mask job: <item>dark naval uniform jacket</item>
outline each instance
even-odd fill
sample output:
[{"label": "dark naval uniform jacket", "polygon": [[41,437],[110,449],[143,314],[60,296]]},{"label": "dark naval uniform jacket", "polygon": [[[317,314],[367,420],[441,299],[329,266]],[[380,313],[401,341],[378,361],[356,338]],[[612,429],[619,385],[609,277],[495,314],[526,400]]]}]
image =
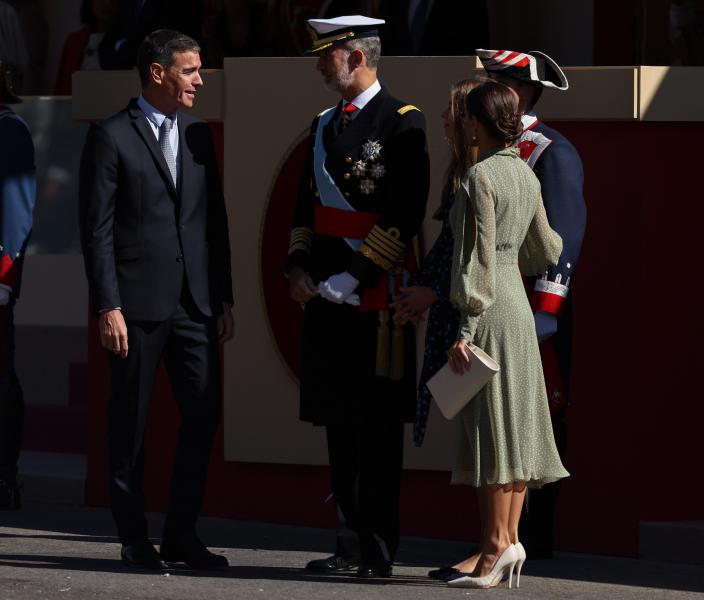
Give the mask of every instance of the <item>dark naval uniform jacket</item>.
[{"label": "dark naval uniform jacket", "polygon": [[[415,413],[415,341],[411,325],[395,329],[388,305],[391,294],[402,284],[413,239],[419,231],[424,217],[429,185],[429,170],[424,117],[418,109],[392,97],[383,86],[344,129],[340,126],[341,104],[315,118],[311,127],[310,148],[301,181],[291,234],[286,270],[301,266],[317,283],[346,270],[361,282],[356,292],[362,297],[362,306],[338,305],[318,296],[305,305],[302,347],[300,419],[319,425],[413,421]],[[322,198],[315,176],[316,137],[321,123],[323,128],[318,139],[326,154],[324,166],[347,206],[343,209],[327,206],[325,191]],[[378,360],[389,350],[389,370],[380,374]]]},{"label": "dark naval uniform jacket", "polygon": [[[581,160],[576,149],[562,134],[537,120],[532,114],[523,117],[524,131],[519,142],[522,157],[533,169],[540,182],[543,200],[550,225],[563,239],[563,250],[557,265],[550,267],[542,277],[531,282],[532,292],[531,301],[534,311],[541,311],[556,315],[558,322],[558,333],[547,340],[549,348],[541,348],[550,404],[554,413],[565,406],[571,359],[571,304],[569,293],[580,252],[586,225],[586,209],[583,193],[584,174]],[[554,367],[549,363],[556,363]]]}]

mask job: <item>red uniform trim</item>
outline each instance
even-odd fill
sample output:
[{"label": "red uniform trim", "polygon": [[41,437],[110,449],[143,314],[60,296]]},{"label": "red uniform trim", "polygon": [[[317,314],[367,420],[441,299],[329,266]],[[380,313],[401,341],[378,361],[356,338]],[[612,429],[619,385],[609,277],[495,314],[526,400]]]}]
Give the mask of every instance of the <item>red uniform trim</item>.
[{"label": "red uniform trim", "polygon": [[315,225],[314,230],[316,234],[360,240],[366,238],[372,228],[379,219],[380,215],[376,213],[363,212],[359,211],[350,211],[317,205],[315,207]]},{"label": "red uniform trim", "polygon": [[16,263],[7,254],[0,259],[0,283],[12,288],[14,288],[16,284],[18,275]]},{"label": "red uniform trim", "polygon": [[563,310],[566,299],[559,295],[538,291],[534,291],[532,297],[532,302],[531,302],[534,312],[541,311],[555,315],[559,315]]},{"label": "red uniform trim", "polygon": [[[340,209],[315,205],[315,233],[334,237],[354,239],[365,239],[379,218],[380,214],[357,211],[348,211]],[[360,311],[382,310],[389,307],[389,274],[385,273],[375,286],[362,290]],[[407,248],[405,264],[406,268],[411,271],[416,269],[416,261],[412,248]],[[393,288],[398,291],[402,284],[402,275],[396,275]]]}]

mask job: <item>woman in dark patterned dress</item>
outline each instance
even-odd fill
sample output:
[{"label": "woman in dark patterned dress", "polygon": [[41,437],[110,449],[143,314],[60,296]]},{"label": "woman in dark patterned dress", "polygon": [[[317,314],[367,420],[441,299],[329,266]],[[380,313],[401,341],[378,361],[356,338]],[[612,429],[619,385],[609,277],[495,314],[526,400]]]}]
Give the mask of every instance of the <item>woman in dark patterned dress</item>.
[{"label": "woman in dark patterned dress", "polygon": [[447,362],[447,351],[456,339],[459,322],[459,314],[449,301],[453,244],[453,235],[449,220],[449,214],[454,196],[459,187],[462,176],[473,162],[462,124],[466,106],[465,97],[480,82],[476,80],[460,80],[453,85],[448,106],[442,114],[446,137],[451,149],[451,162],[448,168],[443,189],[441,205],[434,215],[434,219],[443,221],[441,232],[424,261],[422,268],[411,276],[408,287],[401,289],[399,295],[394,298],[395,318],[402,323],[410,321],[417,322],[430,306],[426,331],[424,361],[418,389],[416,420],[414,426],[414,444],[419,447],[423,444],[431,400],[431,395],[425,383]]}]

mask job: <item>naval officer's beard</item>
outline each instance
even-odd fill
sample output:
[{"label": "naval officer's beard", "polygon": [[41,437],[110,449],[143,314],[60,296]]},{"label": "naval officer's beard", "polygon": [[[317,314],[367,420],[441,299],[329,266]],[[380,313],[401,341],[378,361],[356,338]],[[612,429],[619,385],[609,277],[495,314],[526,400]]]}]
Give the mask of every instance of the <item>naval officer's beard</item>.
[{"label": "naval officer's beard", "polygon": [[342,94],[353,82],[353,75],[349,68],[347,61],[344,64],[340,70],[330,75],[330,77],[325,79],[325,87],[331,91]]}]

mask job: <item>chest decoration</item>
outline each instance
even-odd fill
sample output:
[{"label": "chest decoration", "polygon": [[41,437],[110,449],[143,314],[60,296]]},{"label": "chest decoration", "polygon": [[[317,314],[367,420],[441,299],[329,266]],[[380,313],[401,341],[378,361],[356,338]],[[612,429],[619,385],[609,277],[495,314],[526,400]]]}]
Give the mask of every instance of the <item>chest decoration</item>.
[{"label": "chest decoration", "polygon": [[355,177],[359,178],[359,188],[361,193],[365,195],[370,195],[375,192],[378,181],[383,178],[386,172],[385,166],[379,162],[382,146],[377,140],[367,140],[362,147],[361,153],[362,159],[356,161],[352,167],[352,172]]},{"label": "chest decoration", "polygon": [[367,140],[362,147],[362,155],[365,160],[374,161],[379,159],[382,146],[378,141]]}]

